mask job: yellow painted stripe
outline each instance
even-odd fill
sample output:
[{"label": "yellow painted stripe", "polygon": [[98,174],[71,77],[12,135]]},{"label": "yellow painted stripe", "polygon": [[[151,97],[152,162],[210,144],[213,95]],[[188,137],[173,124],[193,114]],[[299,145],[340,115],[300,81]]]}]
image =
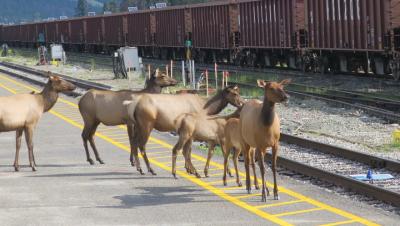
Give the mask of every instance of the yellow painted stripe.
[{"label": "yellow painted stripe", "polygon": [[295,201],[290,201],[277,203],[269,204],[264,205],[256,206],[256,208],[266,208],[280,206],[292,204],[297,203],[304,202],[304,200],[293,200]]},{"label": "yellow painted stripe", "polygon": [[[236,196],[235,197],[239,199],[244,199],[253,197],[257,196],[261,196],[261,193],[256,193],[254,194],[250,194],[246,195]],[[257,209],[257,206],[256,207]]]},{"label": "yellow painted stripe", "polygon": [[299,214],[311,212],[317,211],[324,210],[323,208],[314,208],[310,209],[296,211],[288,212],[277,214],[273,215],[277,217],[287,216]]},{"label": "yellow painted stripe", "polygon": [[357,222],[354,220],[347,220],[349,221],[344,221],[332,223],[320,225],[321,226],[332,226],[343,225]]},{"label": "yellow painted stripe", "polygon": [[[217,189],[214,187],[194,177],[178,171],[177,174],[195,183],[212,192],[220,197],[233,203],[263,218],[282,225],[291,225],[286,222],[272,215],[258,209],[228,194],[224,193],[221,189]],[[320,208],[342,216],[360,223],[367,225],[379,225],[365,219],[315,200],[290,190],[283,187],[279,187],[280,191],[289,195],[296,198],[304,200],[306,202],[316,206]],[[112,139],[99,133],[96,133],[96,136],[124,150],[129,151],[129,148],[119,142],[116,142]],[[70,124],[82,129],[82,125],[56,112],[51,111],[51,113],[62,119]],[[164,146],[167,148],[172,148],[172,145],[153,137],[150,137],[150,142],[159,144]],[[0,74],[0,77],[9,81],[15,84],[25,87],[30,90],[37,90],[33,88],[20,83],[14,80],[5,77]],[[150,159],[152,163],[168,171],[170,171],[169,167]],[[59,98],[60,102],[64,103],[76,108],[79,106],[69,101]],[[215,162],[211,162],[210,165],[219,167],[215,169],[211,169],[208,171],[223,169],[223,165]],[[193,154],[193,158],[203,161],[206,159],[201,156]],[[126,125],[121,125],[119,128],[126,129]],[[243,177],[244,173],[239,172]],[[267,183],[269,187],[272,184]]]}]

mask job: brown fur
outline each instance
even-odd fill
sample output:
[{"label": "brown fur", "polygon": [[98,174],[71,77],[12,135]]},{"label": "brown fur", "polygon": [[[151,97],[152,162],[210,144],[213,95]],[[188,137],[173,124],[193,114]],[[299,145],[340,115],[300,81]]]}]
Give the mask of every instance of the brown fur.
[{"label": "brown fur", "polygon": [[138,171],[143,175],[138,156],[138,147],[139,147],[149,172],[155,174],[150,165],[145,150],[145,146],[153,129],[163,132],[171,132],[176,130],[176,123],[175,119],[179,116],[186,113],[194,113],[201,112],[206,115],[213,115],[219,113],[229,103],[236,105],[241,105],[237,103],[239,94],[236,87],[231,86],[224,89],[206,102],[204,99],[197,95],[188,94],[176,95],[152,94],[146,94],[142,95],[131,103],[128,107],[131,116],[133,116],[133,120],[135,125],[134,144],[133,152],[131,152],[131,163],[134,155],[136,164]]},{"label": "brown fur", "polygon": [[104,164],[99,155],[94,140],[94,135],[99,124],[102,123],[108,126],[114,126],[123,124],[127,124],[128,135],[132,146],[133,129],[129,120],[128,112],[123,104],[124,101],[130,100],[143,93],[160,93],[163,87],[172,86],[177,84],[177,81],[165,75],[165,73],[162,74],[157,71],[152,74],[151,79],[146,82],[146,88],[139,91],[126,90],[116,91],[89,90],[85,95],[83,95],[79,102],[79,109],[84,121],[84,128],[82,133],[82,137],[87,159],[88,162],[93,165],[94,163],[90,156],[87,143],[89,141],[95,155],[97,161]]},{"label": "brown fur", "polygon": [[[225,139],[226,149],[224,156],[224,168],[223,183],[225,187],[227,184],[226,176],[228,169],[228,161],[230,150],[234,150],[234,154],[232,160],[233,161],[236,173],[236,181],[238,186],[241,187],[242,185],[239,175],[238,170],[238,158],[242,150],[248,150],[249,148],[242,139],[240,128],[240,120],[237,118],[232,118],[228,120],[224,129],[226,141]],[[249,157],[253,172],[254,176],[254,184],[257,191],[259,188],[258,182],[256,174],[254,156],[254,148],[250,148]]]},{"label": "brown fur", "polygon": [[[179,139],[173,149],[172,162],[172,174],[176,179],[176,163],[177,153],[185,147],[183,154],[185,158],[185,164],[187,172],[200,177],[191,161],[191,149],[189,148],[192,141],[201,141],[208,142],[209,147],[207,161],[204,170],[205,177],[208,177],[208,172],[210,161],[214,152],[216,144],[220,144],[223,152],[226,153],[225,144],[225,135],[224,130],[227,120],[234,117],[238,118],[240,110],[239,109],[231,115],[220,117],[214,117],[199,113],[189,113],[181,115],[176,119],[177,131],[179,135]],[[238,98],[238,102],[243,103],[243,101],[239,95]]]},{"label": "brown fur", "polygon": [[[274,82],[268,82],[259,80],[258,85],[264,89],[264,102],[256,100],[251,101],[245,104],[241,112],[240,123],[241,132],[243,140],[247,145],[256,149],[256,157],[258,161],[261,173],[262,183],[262,201],[266,202],[266,191],[269,196],[269,191],[265,184],[265,176],[264,157],[268,147],[272,147],[272,168],[274,180],[274,198],[279,200],[278,189],[276,181],[276,163],[279,145],[280,133],[280,120],[274,109],[276,103],[285,102],[288,98],[288,96],[283,89],[284,86],[290,83],[290,80],[284,80],[280,83]],[[249,193],[251,191],[249,169],[249,148],[243,153],[245,154],[246,170],[246,186]]]},{"label": "brown fur", "polygon": [[21,144],[22,133],[25,132],[25,137],[28,148],[30,166],[34,172],[36,169],[36,165],[33,152],[33,144],[32,140],[33,136],[33,132],[43,113],[49,111],[57,101],[59,92],[67,91],[71,91],[75,89],[75,85],[63,80],[59,76],[54,76],[48,71],[49,80],[41,93],[37,94],[29,93],[31,94],[21,94],[5,97],[0,97],[0,132],[16,131],[16,152],[14,165],[15,171],[19,171],[19,152]]}]

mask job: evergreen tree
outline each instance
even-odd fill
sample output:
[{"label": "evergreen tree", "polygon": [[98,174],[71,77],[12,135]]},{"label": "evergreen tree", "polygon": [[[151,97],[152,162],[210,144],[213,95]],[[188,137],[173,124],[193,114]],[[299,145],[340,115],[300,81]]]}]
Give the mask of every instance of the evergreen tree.
[{"label": "evergreen tree", "polygon": [[78,0],[77,5],[75,11],[75,16],[79,16],[78,17],[82,16],[86,16],[88,11],[88,7],[87,0]]},{"label": "evergreen tree", "polygon": [[103,10],[103,12],[108,11],[112,11],[110,12],[115,13],[119,11],[118,6],[116,0],[111,0],[108,2],[104,3]]}]

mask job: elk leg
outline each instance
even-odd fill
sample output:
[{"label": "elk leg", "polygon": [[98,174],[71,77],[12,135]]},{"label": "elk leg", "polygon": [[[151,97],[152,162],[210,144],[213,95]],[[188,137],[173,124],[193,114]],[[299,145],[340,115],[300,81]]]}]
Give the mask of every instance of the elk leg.
[{"label": "elk leg", "polygon": [[223,185],[226,186],[227,186],[227,168],[228,162],[230,151],[231,147],[232,148],[230,144],[226,144],[226,151],[223,153],[224,157],[224,166],[223,181]]},{"label": "elk leg", "polygon": [[32,169],[32,171],[36,171],[35,165],[33,163],[33,127],[30,126],[25,128],[25,137],[28,149],[29,159],[30,166]]},{"label": "elk leg", "polygon": [[[236,176],[236,181],[238,186],[241,187],[242,185],[242,183],[239,176],[238,163],[238,159],[240,152],[241,151],[235,148],[234,150],[234,154],[233,159],[232,158],[234,164]],[[229,154],[229,149],[227,151]]]},{"label": "elk leg", "polygon": [[85,122],[84,128],[81,135],[82,136],[84,148],[86,153],[87,161],[91,164],[89,165],[94,165],[94,161],[91,159],[88,147],[88,141],[92,128],[93,127],[89,125]]},{"label": "elk leg", "polygon": [[148,140],[153,127],[152,125],[148,125],[148,126],[145,130],[141,130],[145,133],[142,134],[142,139],[140,139],[139,145],[142,156],[143,157],[148,170],[152,175],[156,175],[156,174],[152,168],[151,169],[150,163],[147,156],[145,146]]},{"label": "elk leg", "polygon": [[144,175],[144,173],[142,169],[141,170],[140,162],[138,154],[138,148],[137,144],[138,144],[141,138],[140,137],[139,133],[136,131],[133,135],[133,145],[131,150],[133,153],[135,158],[135,162],[137,170],[141,175]]},{"label": "elk leg", "polygon": [[251,186],[249,165],[249,160],[250,162],[249,157],[249,147],[246,147],[246,148],[243,154],[244,154],[245,162],[246,178],[246,188],[248,192],[249,195],[251,192]]},{"label": "elk leg", "polygon": [[127,131],[129,139],[130,145],[130,160],[131,166],[135,166],[134,158],[133,145],[133,132],[134,134],[133,127],[133,123],[132,125],[128,124],[127,125]]},{"label": "elk leg", "polygon": [[255,149],[252,149],[250,153],[250,157],[251,163],[252,168],[254,177],[254,185],[256,190],[259,190],[260,189],[256,173],[255,164]]},{"label": "elk leg", "polygon": [[94,124],[89,136],[89,141],[92,148],[94,152],[96,160],[101,164],[105,164],[104,163],[101,159],[100,157],[94,141],[94,137],[95,131],[96,131],[99,124],[99,122],[96,122],[96,124]]},{"label": "elk leg", "polygon": [[184,148],[186,155],[185,153],[188,162],[188,166],[190,170],[190,173],[194,174],[197,178],[201,178],[200,174],[198,173],[191,160],[191,149],[193,140],[191,139],[190,139],[185,143]]},{"label": "elk leg", "polygon": [[205,177],[208,177],[208,172],[210,161],[214,153],[216,144],[213,142],[209,142],[208,154],[206,164],[204,170]]},{"label": "elk leg", "polygon": [[15,160],[14,165],[15,171],[19,171],[19,155],[21,144],[21,140],[23,132],[23,129],[20,129],[16,131],[16,149]]},{"label": "elk leg", "polygon": [[258,159],[259,167],[261,172],[262,184],[262,202],[266,202],[266,196],[270,194],[269,193],[267,186],[266,188],[265,179],[265,168],[263,158],[263,152],[261,150],[257,149],[256,152]]},{"label": "elk leg", "polygon": [[276,168],[277,156],[279,147],[278,144],[274,146],[273,145],[272,152],[272,167],[274,183],[274,198],[275,200],[279,200],[278,189],[276,175]]},{"label": "elk leg", "polygon": [[[173,147],[172,154],[172,173],[175,179],[177,179],[176,174],[176,162],[178,151],[182,150],[182,149],[184,145],[186,136],[184,136],[183,134],[179,136],[179,139],[175,146]],[[185,151],[183,154],[185,159],[186,160]],[[186,166],[186,161],[185,162],[185,168]]]}]

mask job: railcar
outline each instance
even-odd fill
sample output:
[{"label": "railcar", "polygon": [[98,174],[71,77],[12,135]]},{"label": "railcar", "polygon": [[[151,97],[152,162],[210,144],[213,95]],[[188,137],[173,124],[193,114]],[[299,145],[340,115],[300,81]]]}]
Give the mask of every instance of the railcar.
[{"label": "railcar", "polygon": [[67,50],[97,52],[109,52],[123,45],[137,46],[141,56],[165,59],[182,59],[188,56],[189,48],[192,57],[199,62],[222,62],[240,65],[269,67],[282,66],[305,71],[336,72],[367,72],[371,70],[379,75],[392,74],[398,78],[400,74],[400,0],[232,0],[159,9],[72,19],[7,26],[3,26],[0,39],[12,45],[23,46],[32,46],[40,42],[47,44],[62,43]]}]

